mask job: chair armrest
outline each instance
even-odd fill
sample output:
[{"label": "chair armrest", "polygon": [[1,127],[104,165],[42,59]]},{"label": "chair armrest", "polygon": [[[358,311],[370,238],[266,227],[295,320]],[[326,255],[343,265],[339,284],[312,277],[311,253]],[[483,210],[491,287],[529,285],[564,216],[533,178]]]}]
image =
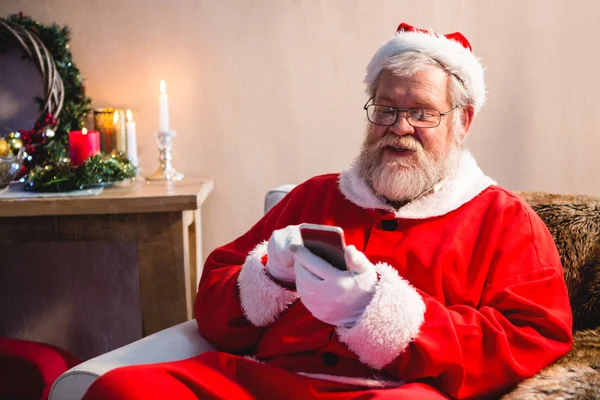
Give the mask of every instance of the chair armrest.
[{"label": "chair armrest", "polygon": [[278,187],[271,189],[266,193],[264,203],[264,212],[265,214],[274,206],[286,195],[298,185],[292,184],[285,184],[287,185],[282,185]]},{"label": "chair armrest", "polygon": [[161,331],[130,344],[89,360],[72,368],[57,378],[50,391],[49,400],[80,400],[87,390],[98,377],[115,368],[131,365],[147,364],[186,359],[214,349],[199,333],[196,322],[192,320]]}]

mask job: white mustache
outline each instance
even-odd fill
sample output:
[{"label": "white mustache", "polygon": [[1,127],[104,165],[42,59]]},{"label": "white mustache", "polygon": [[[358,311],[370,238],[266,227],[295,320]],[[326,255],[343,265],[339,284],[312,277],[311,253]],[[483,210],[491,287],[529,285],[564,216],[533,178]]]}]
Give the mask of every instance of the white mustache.
[{"label": "white mustache", "polygon": [[423,147],[421,143],[413,137],[407,135],[403,136],[391,135],[386,135],[373,144],[373,145],[377,150],[381,150],[388,146],[397,148],[405,150],[416,151],[422,151]]}]

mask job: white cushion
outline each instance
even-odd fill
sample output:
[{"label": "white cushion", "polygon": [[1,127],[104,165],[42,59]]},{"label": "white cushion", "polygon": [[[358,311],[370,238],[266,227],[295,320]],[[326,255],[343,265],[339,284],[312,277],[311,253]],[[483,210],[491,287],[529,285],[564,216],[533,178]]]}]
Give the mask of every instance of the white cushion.
[{"label": "white cushion", "polygon": [[111,370],[123,366],[147,364],[183,360],[214,349],[199,333],[196,321],[189,321],[156,333],[140,340],[82,363],[61,375],[54,383],[50,391],[49,400],[80,400],[87,390],[98,377]]}]

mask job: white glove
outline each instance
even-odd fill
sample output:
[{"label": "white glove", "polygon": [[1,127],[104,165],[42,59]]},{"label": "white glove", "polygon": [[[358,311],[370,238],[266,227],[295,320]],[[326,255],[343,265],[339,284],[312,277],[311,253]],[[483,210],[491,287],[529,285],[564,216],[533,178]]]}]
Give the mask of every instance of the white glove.
[{"label": "white glove", "polygon": [[289,248],[291,244],[301,245],[303,243],[298,225],[290,225],[285,228],[273,232],[269,240],[267,247],[268,261],[267,259],[266,267],[269,274],[276,279],[285,282],[294,282],[296,278],[294,267],[294,260],[291,252]]},{"label": "white glove", "polygon": [[363,313],[373,296],[378,279],[374,266],[363,253],[356,249],[354,245],[348,245],[345,251],[345,259],[348,271],[341,271],[332,266],[321,258],[315,255],[303,246],[292,246],[295,261],[294,268],[296,272],[296,288],[302,302],[309,311],[318,319],[329,324],[337,326],[350,327],[354,326]]}]

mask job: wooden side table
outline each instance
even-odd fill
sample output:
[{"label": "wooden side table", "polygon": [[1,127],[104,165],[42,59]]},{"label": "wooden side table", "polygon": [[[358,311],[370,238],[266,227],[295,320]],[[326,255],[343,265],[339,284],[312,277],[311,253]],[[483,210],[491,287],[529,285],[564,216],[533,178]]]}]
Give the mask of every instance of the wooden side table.
[{"label": "wooden side table", "polygon": [[0,241],[6,243],[41,242],[128,241],[137,245],[143,335],[148,335],[192,318],[192,305],[202,267],[202,253],[201,206],[213,189],[213,180],[208,178],[187,178],[179,182],[143,182],[125,186],[107,188],[97,196],[5,199],[0,199]]}]

